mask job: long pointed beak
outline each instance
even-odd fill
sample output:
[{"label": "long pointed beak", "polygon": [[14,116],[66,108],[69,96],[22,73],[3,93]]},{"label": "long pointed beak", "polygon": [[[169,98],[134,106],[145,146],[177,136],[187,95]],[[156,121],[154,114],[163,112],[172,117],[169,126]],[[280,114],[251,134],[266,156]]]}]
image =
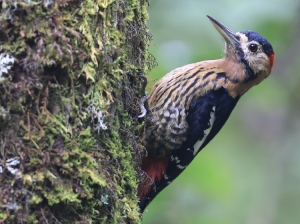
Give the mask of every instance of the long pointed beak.
[{"label": "long pointed beak", "polygon": [[226,42],[234,47],[235,47],[235,44],[241,45],[237,35],[232,31],[221,23],[211,17],[207,15],[208,18],[213,25],[221,35],[222,35]]}]

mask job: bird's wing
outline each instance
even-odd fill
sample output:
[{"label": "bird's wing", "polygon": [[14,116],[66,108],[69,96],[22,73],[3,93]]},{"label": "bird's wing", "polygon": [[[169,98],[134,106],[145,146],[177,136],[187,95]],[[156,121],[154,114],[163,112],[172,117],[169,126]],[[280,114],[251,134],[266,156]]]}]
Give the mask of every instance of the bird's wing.
[{"label": "bird's wing", "polygon": [[[149,98],[149,102],[153,116],[152,123],[147,126],[146,133],[143,140],[144,145],[150,153],[158,155],[170,154],[170,151],[179,149],[189,135],[189,125],[187,121],[187,115],[195,103],[201,103],[202,98],[203,102],[208,100],[207,93],[216,91],[224,86],[227,83],[225,71],[207,61],[188,65],[177,69],[169,73],[156,83]],[[202,121],[205,121],[205,117],[209,119],[210,113],[203,113],[199,110]],[[202,108],[209,106],[205,104],[201,105]]]},{"label": "bird's wing", "polygon": [[176,178],[189,164],[200,151],[200,150],[206,146],[213,137],[217,134],[224,124],[238,101],[238,98],[232,98],[223,87],[219,89],[211,91],[195,100],[191,105],[188,111],[187,120],[189,127],[189,131],[188,139],[182,144],[181,149],[173,150],[168,162],[167,168],[159,183],[156,183],[156,186],[144,197],[143,202],[146,205],[162,190]]},{"label": "bird's wing", "polygon": [[176,178],[188,165],[198,153],[219,131],[226,121],[237,102],[238,98],[232,98],[224,87],[227,83],[227,77],[225,72],[211,62],[207,61],[181,67],[169,73],[165,76],[155,85],[150,97],[149,101],[152,112],[154,116],[152,122],[147,126],[143,141],[144,146],[148,149],[149,156],[143,159],[142,170],[155,182],[155,186],[149,184],[145,187],[139,187],[140,207],[142,211],[155,196]]}]

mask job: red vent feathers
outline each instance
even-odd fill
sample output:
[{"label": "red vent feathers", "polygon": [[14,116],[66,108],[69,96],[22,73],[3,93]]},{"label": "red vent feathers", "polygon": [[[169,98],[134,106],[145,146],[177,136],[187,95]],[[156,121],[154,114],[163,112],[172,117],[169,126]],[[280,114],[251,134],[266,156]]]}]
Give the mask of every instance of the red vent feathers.
[{"label": "red vent feathers", "polygon": [[[147,178],[146,183],[142,184],[145,186],[139,186],[138,191],[138,197],[140,197],[144,196],[149,192],[155,182],[156,183],[159,183],[165,171],[166,171],[168,162],[169,156],[165,156],[161,157],[148,155],[148,156],[143,158],[141,169],[146,172],[146,174],[153,180],[148,179]],[[153,181],[154,181],[154,183],[150,183]]]}]

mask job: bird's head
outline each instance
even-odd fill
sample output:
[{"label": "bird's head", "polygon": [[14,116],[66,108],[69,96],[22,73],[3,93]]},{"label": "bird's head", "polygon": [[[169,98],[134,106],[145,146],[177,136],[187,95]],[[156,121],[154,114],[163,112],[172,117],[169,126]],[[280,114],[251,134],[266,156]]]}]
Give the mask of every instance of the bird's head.
[{"label": "bird's head", "polygon": [[269,75],[272,69],[275,57],[273,49],[270,43],[263,37],[259,34],[253,31],[243,31],[235,33],[233,32],[221,23],[209,16],[207,16],[214,26],[223,37],[226,43],[225,54],[226,52],[225,60],[240,64],[244,67],[245,76],[243,81],[245,82],[250,81],[255,79],[259,76],[263,76],[264,79]]}]

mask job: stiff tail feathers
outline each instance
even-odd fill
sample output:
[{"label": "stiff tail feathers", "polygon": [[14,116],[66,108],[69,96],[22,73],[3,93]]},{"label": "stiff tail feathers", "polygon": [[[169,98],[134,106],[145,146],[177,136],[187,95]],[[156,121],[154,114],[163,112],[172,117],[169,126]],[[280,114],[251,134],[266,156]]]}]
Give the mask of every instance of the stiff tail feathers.
[{"label": "stiff tail feathers", "polygon": [[148,156],[143,158],[141,169],[145,172],[145,181],[143,181],[140,185],[138,189],[138,196],[140,199],[139,205],[141,213],[142,213],[147,206],[152,200],[155,196],[150,197],[153,193],[153,187],[160,182],[161,179],[167,168],[169,157],[168,155],[163,156],[159,156],[149,155]]}]

